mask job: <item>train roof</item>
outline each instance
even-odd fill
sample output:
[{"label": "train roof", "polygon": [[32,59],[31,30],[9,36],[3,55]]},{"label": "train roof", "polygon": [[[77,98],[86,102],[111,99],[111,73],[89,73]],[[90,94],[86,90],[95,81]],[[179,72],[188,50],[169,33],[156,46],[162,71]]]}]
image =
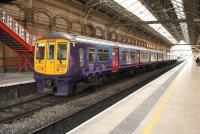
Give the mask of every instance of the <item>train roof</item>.
[{"label": "train roof", "polygon": [[71,37],[73,36],[69,34],[64,32],[55,32],[47,35],[45,35],[38,39],[38,40],[51,39],[65,39],[72,40],[73,37]]},{"label": "train roof", "polygon": [[128,44],[116,42],[100,39],[90,37],[79,35],[71,35],[65,32],[56,32],[46,35],[39,39],[37,40],[50,39],[67,39],[73,42],[91,43],[98,45],[112,46],[115,47],[132,48],[142,50],[148,50],[157,52],[161,52],[162,51],[152,50],[154,49],[149,49],[141,47],[135,46]]}]

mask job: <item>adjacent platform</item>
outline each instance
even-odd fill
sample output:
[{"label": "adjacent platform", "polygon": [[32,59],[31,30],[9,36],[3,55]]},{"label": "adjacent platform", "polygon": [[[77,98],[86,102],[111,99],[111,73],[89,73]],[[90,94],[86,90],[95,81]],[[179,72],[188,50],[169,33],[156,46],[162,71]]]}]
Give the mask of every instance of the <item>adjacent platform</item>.
[{"label": "adjacent platform", "polygon": [[14,86],[15,85],[23,84],[35,82],[33,77],[33,73],[2,73],[4,74],[0,74],[0,87]]},{"label": "adjacent platform", "polygon": [[114,134],[150,134],[148,133],[157,134],[199,134],[200,130],[199,126],[200,122],[200,85],[200,67],[197,66],[191,58],[185,62],[179,65],[145,86],[122,100],[86,122],[69,132],[71,134],[107,134],[105,133]]},{"label": "adjacent platform", "polygon": [[0,107],[4,106],[5,105],[10,104],[17,101],[18,100],[24,97],[26,97],[32,95],[36,93],[35,81],[32,73],[3,73],[5,74],[0,74]]}]

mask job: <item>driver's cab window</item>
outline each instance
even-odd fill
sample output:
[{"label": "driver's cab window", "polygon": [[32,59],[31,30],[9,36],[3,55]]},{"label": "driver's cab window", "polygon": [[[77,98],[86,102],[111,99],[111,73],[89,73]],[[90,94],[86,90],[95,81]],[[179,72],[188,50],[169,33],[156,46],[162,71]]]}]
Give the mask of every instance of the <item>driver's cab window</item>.
[{"label": "driver's cab window", "polygon": [[60,43],[58,44],[58,48],[57,59],[60,60],[66,60],[67,56],[67,43]]},{"label": "driver's cab window", "polygon": [[49,43],[48,46],[48,58],[49,60],[53,60],[54,58],[54,52],[55,44],[53,43]]},{"label": "driver's cab window", "polygon": [[44,60],[45,50],[45,44],[43,43],[39,43],[37,44],[36,53],[36,59],[43,60]]}]

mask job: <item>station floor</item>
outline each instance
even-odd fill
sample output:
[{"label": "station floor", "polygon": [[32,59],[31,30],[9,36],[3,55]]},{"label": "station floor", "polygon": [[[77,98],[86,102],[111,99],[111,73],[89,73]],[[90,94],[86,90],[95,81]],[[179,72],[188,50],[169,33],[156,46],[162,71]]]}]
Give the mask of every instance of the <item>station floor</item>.
[{"label": "station floor", "polygon": [[31,73],[4,73],[0,74],[0,87],[3,87],[16,85],[28,83],[30,83],[34,82],[33,73],[29,72]]},{"label": "station floor", "polygon": [[196,66],[196,65],[192,58],[184,62],[174,68],[153,81],[143,87],[112,106],[79,126],[67,133],[74,134],[139,134],[200,134],[200,67]]}]

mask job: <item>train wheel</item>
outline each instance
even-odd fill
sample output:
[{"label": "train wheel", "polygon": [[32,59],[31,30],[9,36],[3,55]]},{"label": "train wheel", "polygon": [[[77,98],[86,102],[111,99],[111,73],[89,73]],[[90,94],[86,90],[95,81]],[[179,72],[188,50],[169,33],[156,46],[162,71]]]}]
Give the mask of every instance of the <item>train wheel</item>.
[{"label": "train wheel", "polygon": [[86,88],[86,84],[84,82],[81,82],[77,83],[76,88],[75,94],[76,92],[76,94],[81,92]]},{"label": "train wheel", "polygon": [[75,92],[76,90],[76,85],[74,84],[70,84],[69,87],[69,95],[73,95],[72,96],[76,94]]},{"label": "train wheel", "polygon": [[129,73],[130,76],[133,76],[135,73],[134,69],[131,69]]},{"label": "train wheel", "polygon": [[103,78],[101,77],[100,76],[97,80],[97,87],[101,87],[103,84]]}]

